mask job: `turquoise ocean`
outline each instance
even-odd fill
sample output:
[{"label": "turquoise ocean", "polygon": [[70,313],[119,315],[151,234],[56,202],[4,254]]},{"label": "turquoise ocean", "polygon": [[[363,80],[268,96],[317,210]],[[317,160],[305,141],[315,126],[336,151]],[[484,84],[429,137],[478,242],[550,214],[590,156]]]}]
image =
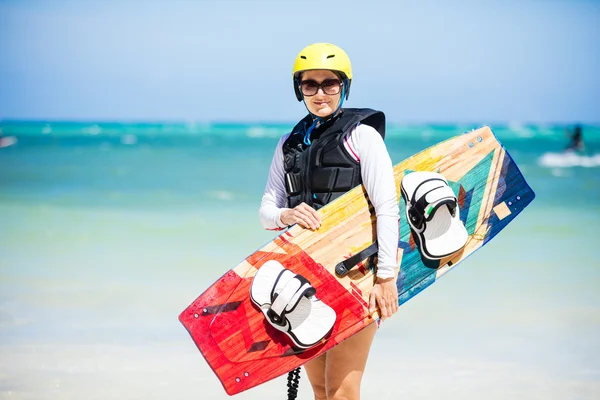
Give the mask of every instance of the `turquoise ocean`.
[{"label": "turquoise ocean", "polygon": [[[275,145],[293,123],[125,123],[0,121],[0,399],[224,399],[228,397],[176,317],[216,279],[276,235],[260,227],[258,209]],[[383,323],[377,335],[363,381],[363,399],[600,399],[600,259],[594,252],[600,245],[600,126],[583,126],[585,152],[566,154],[565,126],[491,125],[537,195],[532,204],[496,238],[437,283],[400,308],[398,314]],[[475,128],[479,125],[389,125],[386,142],[394,164],[442,140]],[[286,399],[285,377],[235,396],[240,399]],[[298,399],[312,399],[308,381],[303,374]]]}]

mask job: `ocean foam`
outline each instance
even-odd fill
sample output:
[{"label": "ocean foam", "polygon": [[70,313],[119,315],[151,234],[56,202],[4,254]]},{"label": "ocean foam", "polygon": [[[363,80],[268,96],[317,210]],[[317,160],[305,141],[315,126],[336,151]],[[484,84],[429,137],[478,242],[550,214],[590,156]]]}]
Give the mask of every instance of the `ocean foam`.
[{"label": "ocean foam", "polygon": [[14,145],[18,142],[17,138],[14,136],[9,136],[2,138],[1,136],[0,139],[0,148],[8,147]]},{"label": "ocean foam", "polygon": [[538,160],[538,165],[546,167],[555,168],[582,167],[600,167],[600,154],[596,154],[591,156],[582,155],[572,152],[564,152],[562,153],[544,153]]}]

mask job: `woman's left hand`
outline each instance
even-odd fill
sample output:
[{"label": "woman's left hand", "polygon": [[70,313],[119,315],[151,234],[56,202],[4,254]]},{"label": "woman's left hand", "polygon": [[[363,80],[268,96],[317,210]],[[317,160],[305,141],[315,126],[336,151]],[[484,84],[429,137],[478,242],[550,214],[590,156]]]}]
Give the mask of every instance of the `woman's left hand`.
[{"label": "woman's left hand", "polygon": [[398,291],[396,285],[396,278],[394,277],[384,279],[378,278],[377,279],[374,286],[370,293],[369,304],[369,313],[372,314],[379,308],[380,312],[380,317],[382,321],[396,313],[398,309]]}]

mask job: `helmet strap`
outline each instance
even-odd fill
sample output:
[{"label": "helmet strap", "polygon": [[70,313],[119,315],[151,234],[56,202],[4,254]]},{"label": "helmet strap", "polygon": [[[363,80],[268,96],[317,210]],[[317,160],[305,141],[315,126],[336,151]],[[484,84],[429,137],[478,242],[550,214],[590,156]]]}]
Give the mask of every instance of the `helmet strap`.
[{"label": "helmet strap", "polygon": [[347,79],[344,79],[342,87],[342,89],[339,104],[336,110],[333,114],[334,115],[336,115],[339,110],[340,110],[345,99],[346,93]]},{"label": "helmet strap", "polygon": [[310,146],[311,144],[310,135],[315,128],[319,126],[322,121],[323,120],[319,117],[315,117],[313,114],[313,122],[310,127],[307,128],[309,129],[305,129],[305,131],[303,141],[306,146]]}]

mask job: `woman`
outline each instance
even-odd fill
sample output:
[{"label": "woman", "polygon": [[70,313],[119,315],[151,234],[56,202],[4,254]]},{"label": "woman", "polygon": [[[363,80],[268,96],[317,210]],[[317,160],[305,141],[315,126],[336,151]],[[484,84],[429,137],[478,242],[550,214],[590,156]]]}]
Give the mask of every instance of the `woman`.
[{"label": "woman", "polygon": [[[259,213],[263,226],[267,229],[281,229],[297,224],[307,229],[319,229],[321,222],[316,210],[359,184],[363,184],[374,207],[377,219],[378,258],[375,284],[370,294],[369,312],[373,313],[378,307],[382,321],[397,312],[398,304],[396,283],[399,211],[392,163],[384,143],[385,117],[382,112],[368,109],[342,109],[342,103],[348,97],[353,75],[349,58],[343,50],[331,44],[317,43],[307,47],[298,54],[293,69],[294,90],[298,101],[303,101],[309,113],[292,131],[281,138],[275,151]],[[315,399],[360,399],[360,384],[377,324],[374,323],[322,355],[305,364],[305,370],[313,388]]]}]

